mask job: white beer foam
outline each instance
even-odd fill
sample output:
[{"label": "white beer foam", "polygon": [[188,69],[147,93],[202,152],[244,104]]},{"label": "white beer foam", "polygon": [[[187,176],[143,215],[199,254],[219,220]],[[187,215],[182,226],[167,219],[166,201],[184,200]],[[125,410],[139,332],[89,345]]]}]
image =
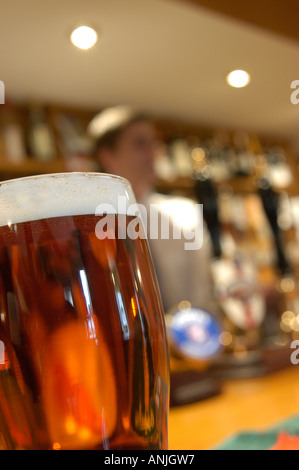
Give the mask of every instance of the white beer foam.
[{"label": "white beer foam", "polygon": [[0,226],[10,225],[24,222],[56,217],[95,214],[99,205],[105,207],[105,213],[119,213],[118,200],[119,196],[125,199],[127,207],[136,203],[134,194],[128,181],[117,176],[97,173],[61,173],[57,174],[42,175],[17,179],[0,183]]}]

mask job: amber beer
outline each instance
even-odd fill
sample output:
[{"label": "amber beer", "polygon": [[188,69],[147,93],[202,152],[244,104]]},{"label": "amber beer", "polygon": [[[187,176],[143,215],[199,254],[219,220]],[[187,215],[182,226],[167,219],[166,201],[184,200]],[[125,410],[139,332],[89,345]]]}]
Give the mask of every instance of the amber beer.
[{"label": "amber beer", "polygon": [[94,216],[97,204],[108,202],[114,206],[119,195],[126,196],[128,204],[135,202],[130,186],[125,180],[107,175],[74,173],[32,177],[1,183],[0,190],[0,338],[4,345],[4,360],[0,366],[0,449],[167,449],[168,384],[169,380],[167,343],[161,302],[147,241],[141,238],[134,240],[129,237],[118,238],[118,224],[129,224],[133,216],[107,215],[114,218],[116,236],[101,237],[96,233],[96,226],[104,215]]}]

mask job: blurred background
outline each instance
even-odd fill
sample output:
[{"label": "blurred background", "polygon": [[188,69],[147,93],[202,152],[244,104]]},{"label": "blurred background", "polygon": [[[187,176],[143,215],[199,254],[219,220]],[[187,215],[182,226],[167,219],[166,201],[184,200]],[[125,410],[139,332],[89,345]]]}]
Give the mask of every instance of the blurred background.
[{"label": "blurred background", "polygon": [[[217,353],[190,358],[172,340],[170,328],[172,386],[169,428],[169,444],[171,449],[205,449],[218,446],[232,435],[238,435],[233,441],[226,441],[228,447],[273,446],[280,430],[299,435],[299,386],[296,366],[291,360],[293,341],[299,340],[299,288],[298,284],[299,250],[299,65],[298,1],[176,0],[54,0],[41,2],[37,0],[0,0],[0,77],[5,104],[0,105],[0,179],[66,171],[99,171],[99,165],[93,154],[93,142],[86,130],[91,119],[106,107],[126,105],[147,113],[157,128],[159,143],[155,164],[155,191],[168,196],[183,197],[203,204],[205,220],[211,241],[212,294],[216,304],[221,333],[217,333]],[[94,45],[88,34],[70,36],[80,25],[94,28]],[[187,298],[183,298],[176,311],[191,310]],[[211,331],[204,325],[200,334],[210,337]],[[203,339],[197,331],[194,341]],[[229,73],[240,71],[229,79]],[[171,320],[176,315],[166,312]]]}]

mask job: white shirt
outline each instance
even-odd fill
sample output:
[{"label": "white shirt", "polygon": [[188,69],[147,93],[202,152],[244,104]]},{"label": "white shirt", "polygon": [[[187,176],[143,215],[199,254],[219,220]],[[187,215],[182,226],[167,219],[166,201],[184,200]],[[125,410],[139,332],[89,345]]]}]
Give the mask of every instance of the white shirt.
[{"label": "white shirt", "polygon": [[211,244],[208,231],[202,219],[199,206],[191,200],[186,198],[169,196],[153,193],[147,199],[145,204],[148,217],[151,210],[159,214],[160,219],[169,222],[169,231],[171,236],[173,229],[182,228],[186,234],[189,229],[203,234],[202,245],[199,249],[191,250],[186,249],[188,242],[190,248],[190,241],[183,237],[175,240],[172,236],[168,239],[162,239],[160,235],[158,239],[151,238],[151,220],[147,220],[147,234],[164,306],[165,312],[176,307],[182,301],[189,301],[192,305],[212,312],[216,311],[213,295],[213,286],[211,276]]}]

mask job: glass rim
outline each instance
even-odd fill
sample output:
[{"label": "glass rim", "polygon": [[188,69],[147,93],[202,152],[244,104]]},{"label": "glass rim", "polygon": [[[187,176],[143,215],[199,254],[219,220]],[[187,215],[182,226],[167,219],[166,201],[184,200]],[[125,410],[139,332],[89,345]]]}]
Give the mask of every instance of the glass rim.
[{"label": "glass rim", "polygon": [[23,181],[38,179],[53,177],[62,177],[73,176],[77,175],[78,176],[103,177],[116,179],[121,181],[127,185],[131,186],[131,183],[125,178],[118,175],[108,173],[98,172],[87,172],[73,171],[68,172],[64,172],[48,173],[19,177],[15,178],[11,178],[7,180],[0,181],[0,185],[15,183]]},{"label": "glass rim", "polygon": [[95,172],[61,172],[17,178],[0,182],[0,227],[7,225],[9,223],[14,224],[47,218],[105,213],[116,213],[126,214],[129,206],[137,202],[131,185],[129,181],[117,175]]}]

